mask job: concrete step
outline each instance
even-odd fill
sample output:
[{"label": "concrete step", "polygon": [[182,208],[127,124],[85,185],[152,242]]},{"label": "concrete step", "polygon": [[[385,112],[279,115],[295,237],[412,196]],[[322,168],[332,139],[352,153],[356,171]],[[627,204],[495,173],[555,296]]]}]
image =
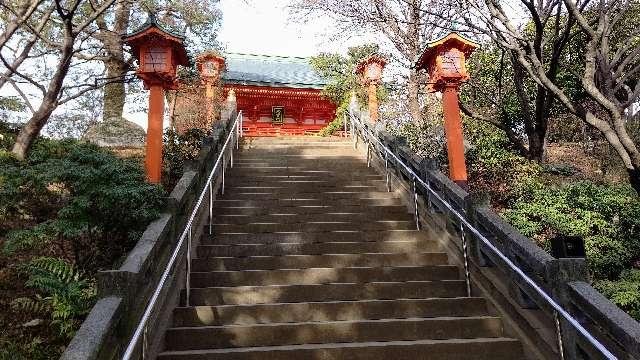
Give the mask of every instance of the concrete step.
[{"label": "concrete step", "polygon": [[243,186],[280,187],[288,188],[289,187],[310,186],[319,187],[344,187],[367,186],[385,186],[386,184],[384,179],[369,179],[357,180],[325,178],[321,179],[312,179],[304,178],[298,179],[294,178],[266,179],[259,179],[235,177],[233,178],[227,178],[230,187]]},{"label": "concrete step", "polygon": [[502,324],[500,318],[488,316],[454,318],[452,317],[363,320],[295,323],[280,323],[245,325],[211,326],[171,328],[166,331],[165,344],[167,350],[185,350],[239,347],[291,345],[309,343],[327,343],[414,340],[430,339],[496,337],[502,336]]},{"label": "concrete step", "polygon": [[224,199],[235,200],[267,200],[271,201],[292,200],[314,200],[325,203],[329,201],[336,200],[344,201],[349,199],[354,200],[383,200],[387,199],[396,200],[395,194],[384,191],[368,191],[346,190],[336,190],[334,191],[300,192],[301,193],[289,192],[255,191],[225,191]]},{"label": "concrete step", "polygon": [[291,180],[324,181],[356,181],[379,180],[385,180],[384,176],[376,173],[364,174],[352,173],[334,174],[330,177],[325,176],[323,173],[315,174],[311,173],[301,174],[256,174],[245,176],[235,176],[232,174],[226,174],[229,183],[253,181],[259,182],[268,181],[287,181]]},{"label": "concrete step", "polygon": [[366,192],[387,192],[386,188],[384,183],[372,185],[347,185],[324,183],[295,183],[284,185],[267,186],[263,184],[251,185],[228,183],[229,185],[224,190],[230,194],[249,192],[287,194],[310,193],[353,192],[351,191]]},{"label": "concrete step", "polygon": [[375,176],[381,176],[372,168],[362,168],[357,171],[351,171],[351,169],[336,170],[332,169],[306,168],[293,168],[284,170],[276,168],[262,168],[258,169],[252,168],[237,168],[235,167],[228,170],[225,175],[233,177],[269,176],[314,176],[320,178],[330,178],[334,177],[339,178],[349,178],[347,173],[351,173],[355,179],[363,179]]},{"label": "concrete step", "polygon": [[325,267],[329,268],[364,267],[415,266],[438,265],[446,265],[448,260],[446,253],[442,252],[424,252],[420,253],[377,253],[308,255],[258,256],[244,257],[240,258],[236,257],[197,258],[192,260],[192,270],[196,272],[217,271],[264,270],[312,268]]},{"label": "concrete step", "polygon": [[233,199],[226,197],[215,200],[214,207],[251,207],[274,208],[297,206],[363,206],[401,206],[402,204],[400,200],[396,198],[339,198],[335,199],[317,198],[303,198],[297,195],[295,199],[258,199],[252,198],[246,199]]},{"label": "concrete step", "polygon": [[361,231],[337,231],[315,232],[281,233],[262,233],[250,234],[246,233],[224,234],[218,234],[208,235],[208,226],[205,226],[205,233],[201,240],[201,244],[206,245],[226,245],[249,244],[315,243],[336,242],[368,242],[417,240],[428,241],[432,240],[426,232],[412,229],[408,230],[383,230]]},{"label": "concrete step", "polygon": [[244,207],[240,206],[224,206],[219,203],[215,205],[215,214],[219,216],[235,215],[253,217],[268,215],[290,214],[303,215],[320,214],[370,216],[382,216],[386,214],[393,216],[400,214],[407,214],[408,210],[406,206],[402,205],[388,206],[342,206],[320,205],[296,206],[274,207],[266,207],[248,206]]},{"label": "concrete step", "polygon": [[438,265],[434,266],[377,267],[318,268],[263,270],[225,271],[191,272],[191,286],[200,288],[214,286],[241,286],[303,284],[355,283],[420,281],[433,280],[454,280],[459,278],[458,268],[451,265]]},{"label": "concrete step", "polygon": [[316,232],[360,230],[378,230],[401,229],[408,230],[416,228],[414,220],[373,220],[369,222],[356,221],[324,220],[317,220],[310,222],[289,223],[287,222],[265,222],[263,223],[253,222],[245,224],[213,224],[213,230],[215,234],[236,233],[255,233],[300,232]]},{"label": "concrete step", "polygon": [[215,215],[212,224],[238,224],[277,223],[282,224],[339,222],[343,223],[346,222],[359,224],[380,221],[406,221],[413,222],[413,216],[407,213],[406,208],[404,211],[391,213],[380,212],[368,214],[366,213],[328,213],[306,214],[284,213],[264,215]]},{"label": "concrete step", "polygon": [[165,360],[298,360],[304,359],[323,360],[369,360],[386,359],[409,360],[423,359],[436,360],[524,360],[521,345],[516,339],[498,337],[498,338],[452,339],[435,340],[393,341],[351,343],[311,344],[280,346],[180,351],[167,351],[160,354],[158,359]]},{"label": "concrete step", "polygon": [[[464,280],[440,280],[438,281],[384,282],[363,283],[365,284],[345,283],[306,285],[281,285],[259,286],[221,287],[192,288],[190,295],[190,305],[196,306],[209,305],[251,304],[278,303],[311,302],[350,300],[397,299],[410,299],[463,297],[467,294]],[[181,303],[185,303],[185,293],[183,289]]]},{"label": "concrete step", "polygon": [[271,256],[288,255],[307,255],[330,254],[356,254],[389,252],[402,253],[429,252],[440,251],[439,245],[436,241],[411,240],[399,240],[368,242],[333,242],[311,243],[292,243],[258,244],[214,245],[201,245],[196,248],[196,253],[198,258],[215,257]]},{"label": "concrete step", "polygon": [[174,310],[173,327],[186,327],[239,324],[249,325],[254,324],[307,322],[373,319],[451,317],[480,316],[488,314],[485,299],[476,297],[469,298],[440,298],[416,299],[377,300],[283,303],[248,305],[232,305],[185,307],[179,307]]}]

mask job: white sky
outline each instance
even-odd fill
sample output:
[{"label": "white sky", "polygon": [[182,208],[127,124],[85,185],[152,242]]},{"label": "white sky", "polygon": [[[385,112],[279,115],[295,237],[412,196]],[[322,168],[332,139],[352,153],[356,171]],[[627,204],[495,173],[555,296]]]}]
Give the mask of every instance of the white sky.
[{"label": "white sky", "polygon": [[324,17],[303,23],[291,21],[287,7],[291,0],[221,0],[219,6],[223,15],[222,27],[218,38],[228,52],[235,52],[270,55],[301,56],[305,57],[316,55],[321,52],[346,52],[348,47],[357,44],[357,39],[339,42],[332,42],[328,40],[326,35],[331,29],[333,20]]}]

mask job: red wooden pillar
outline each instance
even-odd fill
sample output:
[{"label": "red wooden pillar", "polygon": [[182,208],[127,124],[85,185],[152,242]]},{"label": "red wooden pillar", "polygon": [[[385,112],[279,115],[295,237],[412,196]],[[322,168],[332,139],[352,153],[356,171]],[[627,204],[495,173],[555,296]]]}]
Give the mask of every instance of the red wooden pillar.
[{"label": "red wooden pillar", "polygon": [[150,85],[149,107],[148,116],[148,125],[146,141],[146,146],[145,167],[148,181],[154,183],[160,183],[162,172],[162,156],[163,138],[162,134],[163,128],[164,102],[163,86],[159,84]]},{"label": "red wooden pillar", "polygon": [[451,179],[463,188],[467,188],[467,174],[465,162],[464,143],[462,129],[458,96],[458,88],[457,84],[447,84],[443,90],[443,102],[444,124],[447,142],[447,149],[449,164],[450,179]]},{"label": "red wooden pillar", "polygon": [[162,154],[164,102],[163,88],[173,89],[177,88],[176,79],[176,66],[181,65],[186,66],[189,62],[184,45],[184,36],[173,33],[165,29],[157,23],[154,16],[150,14],[148,19],[142,27],[130,34],[124,36],[123,41],[131,46],[134,57],[138,60],[140,65],[136,73],[143,81],[145,89],[150,89],[146,146],[145,169],[148,181],[152,183],[160,183],[162,171]]}]

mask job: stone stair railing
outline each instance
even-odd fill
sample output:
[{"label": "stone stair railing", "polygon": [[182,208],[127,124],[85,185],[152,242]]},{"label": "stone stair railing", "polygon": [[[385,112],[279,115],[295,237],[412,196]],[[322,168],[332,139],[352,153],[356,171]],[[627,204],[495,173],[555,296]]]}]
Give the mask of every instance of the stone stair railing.
[{"label": "stone stair railing", "polygon": [[[351,124],[350,132],[354,138],[354,145],[367,152],[369,161],[389,176],[392,185],[415,214],[419,226],[436,234],[453,259],[457,258],[469,274],[472,292],[487,297],[521,338],[525,347],[537,353],[536,358],[587,359],[640,359],[640,324],[589,285],[585,259],[567,258],[556,259],[544,251],[532,240],[524,236],[489,207],[486,197],[465,191],[438,170],[434,161],[417,155],[410,150],[402,140],[369,123],[365,115],[353,103],[350,110]],[[533,286],[509,266],[494,250],[502,254],[525,275],[533,281]],[[550,305],[547,296],[567,313],[573,324]],[[466,224],[476,229],[477,233],[462,225],[454,213],[460,214]],[[582,333],[576,329],[576,324],[584,329]],[[483,243],[478,235],[489,241]],[[416,182],[414,176],[422,180]]]}]

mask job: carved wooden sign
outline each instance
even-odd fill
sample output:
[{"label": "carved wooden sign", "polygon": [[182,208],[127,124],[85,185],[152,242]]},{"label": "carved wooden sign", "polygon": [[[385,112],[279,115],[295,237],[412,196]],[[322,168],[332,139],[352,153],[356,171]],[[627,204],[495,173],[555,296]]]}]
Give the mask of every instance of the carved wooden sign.
[{"label": "carved wooden sign", "polygon": [[284,124],[284,116],[285,118],[284,106],[273,106],[272,109],[272,124],[276,125],[280,125]]}]

